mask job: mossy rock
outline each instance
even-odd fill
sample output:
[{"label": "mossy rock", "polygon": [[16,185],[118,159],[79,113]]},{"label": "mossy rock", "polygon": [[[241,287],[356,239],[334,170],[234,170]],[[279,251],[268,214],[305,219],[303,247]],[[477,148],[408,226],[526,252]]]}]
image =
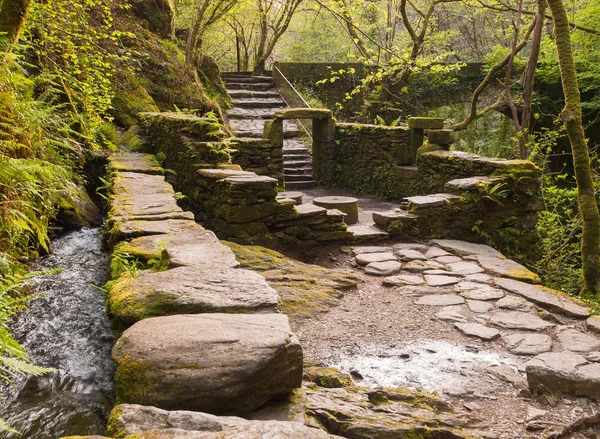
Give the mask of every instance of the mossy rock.
[{"label": "mossy rock", "polygon": [[134,75],[132,71],[128,69],[117,69],[115,77],[115,95],[113,100],[115,121],[121,125],[127,127],[137,124],[137,114],[141,112],[157,112],[159,109],[154,100],[150,95],[144,86],[142,80]]},{"label": "mossy rock", "polygon": [[131,3],[133,12],[140,18],[146,21],[148,25],[148,29],[164,38],[170,38],[172,30],[172,23],[174,14],[173,3],[169,0],[135,0]]},{"label": "mossy rock", "polygon": [[348,289],[355,288],[360,280],[351,272],[337,269],[328,269],[320,266],[308,264],[289,258],[278,252],[259,246],[246,246],[224,241],[222,242],[232,249],[241,265],[255,271],[259,272],[280,295],[279,310],[293,319],[306,317],[319,312],[324,312],[339,303],[339,299],[343,296],[343,291]]},{"label": "mossy rock", "polygon": [[79,229],[85,227],[92,227],[101,226],[103,219],[101,212],[91,199],[85,189],[72,183],[68,182],[66,186],[71,188],[68,194],[61,197],[58,203],[58,211],[55,220],[56,223],[69,229]]},{"label": "mossy rock", "polygon": [[304,367],[303,379],[314,383],[321,387],[328,388],[339,388],[353,386],[354,382],[349,374],[344,373],[332,367],[313,366],[309,367]]},{"label": "mossy rock", "polygon": [[217,101],[222,109],[226,109],[231,108],[232,104],[231,99],[221,78],[219,68],[216,62],[211,57],[204,55],[200,55],[195,64],[200,81],[204,86],[209,97]]}]

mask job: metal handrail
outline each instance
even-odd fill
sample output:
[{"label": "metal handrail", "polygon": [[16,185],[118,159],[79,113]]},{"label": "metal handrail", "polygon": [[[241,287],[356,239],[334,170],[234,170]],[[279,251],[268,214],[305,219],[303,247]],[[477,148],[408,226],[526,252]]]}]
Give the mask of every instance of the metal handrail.
[{"label": "metal handrail", "polygon": [[[312,108],[308,102],[303,98],[277,66],[273,64],[273,74],[277,73],[284,80],[287,85],[295,95],[299,98],[306,108]],[[295,119],[303,129],[312,142],[313,140],[312,135],[310,131],[300,119]],[[282,98],[289,108],[290,105],[282,94]]]}]

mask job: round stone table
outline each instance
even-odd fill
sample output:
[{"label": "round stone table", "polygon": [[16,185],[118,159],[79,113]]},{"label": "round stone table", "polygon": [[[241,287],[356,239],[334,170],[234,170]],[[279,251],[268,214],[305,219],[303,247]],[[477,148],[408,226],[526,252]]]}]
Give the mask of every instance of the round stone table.
[{"label": "round stone table", "polygon": [[277,194],[277,198],[282,198],[291,199],[295,201],[296,201],[296,205],[301,205],[302,203],[303,192],[287,191],[282,191],[284,192],[280,192]]},{"label": "round stone table", "polygon": [[322,207],[329,209],[337,209],[346,214],[345,221],[347,225],[356,224],[358,221],[358,199],[352,197],[336,196],[317,197],[313,199],[313,204]]}]

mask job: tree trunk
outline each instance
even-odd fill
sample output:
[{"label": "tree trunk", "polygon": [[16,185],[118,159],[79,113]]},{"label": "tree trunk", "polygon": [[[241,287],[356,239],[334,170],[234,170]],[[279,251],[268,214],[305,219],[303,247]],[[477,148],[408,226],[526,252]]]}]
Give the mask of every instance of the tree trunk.
[{"label": "tree trunk", "polygon": [[258,0],[258,6],[260,17],[260,24],[259,41],[255,56],[253,74],[257,75],[261,75],[265,73],[265,66],[266,60],[265,51],[267,42],[268,32],[268,25],[267,21],[266,12],[261,0]]},{"label": "tree trunk", "polygon": [[584,281],[584,292],[600,295],[600,215],[595,195],[591,173],[589,153],[582,124],[582,115],[577,77],[571,43],[568,17],[562,0],[547,0],[554,21],[554,34],[565,100],[565,105],[562,114],[572,149],[575,174],[578,191],[578,202],[583,221],[583,233],[581,246]]},{"label": "tree trunk", "polygon": [[31,4],[31,0],[2,0],[0,7],[0,33],[5,33],[8,40],[8,44],[13,44],[17,42],[23,24],[28,10]]}]

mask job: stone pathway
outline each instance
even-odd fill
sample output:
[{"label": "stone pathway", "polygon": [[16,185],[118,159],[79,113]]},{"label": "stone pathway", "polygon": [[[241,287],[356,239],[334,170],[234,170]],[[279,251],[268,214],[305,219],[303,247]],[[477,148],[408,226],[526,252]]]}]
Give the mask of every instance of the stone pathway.
[{"label": "stone pathway", "polygon": [[[226,87],[232,99],[233,107],[227,113],[226,117],[229,127],[238,138],[262,138],[265,121],[272,118],[275,113],[287,105],[275,88],[272,78],[268,77],[258,77],[242,73],[223,73],[222,77]],[[303,138],[304,132],[295,120],[284,120],[284,143],[283,147],[284,159],[284,179],[287,189],[296,189],[312,187],[316,184],[312,178],[312,157],[308,146]]]},{"label": "stone pathway", "polygon": [[[591,316],[585,305],[562,293],[540,286],[537,275],[488,246],[452,240],[432,240],[426,243],[404,243],[346,247],[330,253],[330,260],[320,258],[322,265],[340,268],[351,268],[364,279],[357,293],[347,295],[325,316],[315,316],[293,324],[307,355],[351,374],[358,382],[376,386],[410,386],[444,395],[458,410],[482,420],[477,426],[472,426],[480,438],[543,438],[554,426],[567,424],[598,409],[593,401],[600,400],[600,337],[598,333],[598,317]],[[567,437],[597,437],[585,429],[580,433]]]}]

